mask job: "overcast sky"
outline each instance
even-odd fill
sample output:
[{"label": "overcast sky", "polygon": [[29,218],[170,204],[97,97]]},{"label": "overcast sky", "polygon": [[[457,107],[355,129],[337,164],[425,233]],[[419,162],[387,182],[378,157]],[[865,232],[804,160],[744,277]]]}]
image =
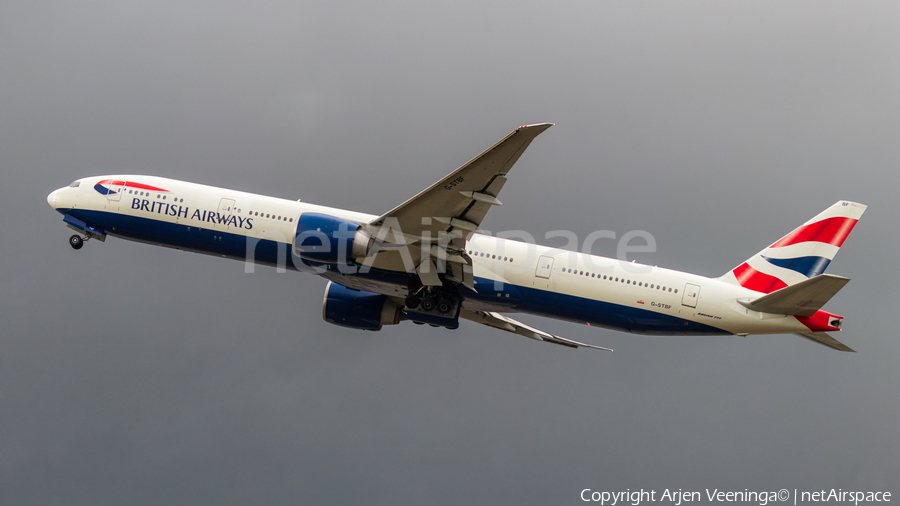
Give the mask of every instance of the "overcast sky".
[{"label": "overcast sky", "polygon": [[[511,2],[5,2],[0,5],[0,194],[4,231],[0,246],[0,504],[578,504],[582,489],[885,490],[900,494],[900,338],[897,334],[900,129],[900,5],[891,2],[521,1]],[[80,177],[113,173],[151,174],[381,214],[449,173],[523,123],[556,122],[521,158],[484,226],[487,230],[523,229],[541,239],[547,231],[646,230],[656,238],[658,252],[637,257],[643,262],[717,277],[841,198],[871,206],[828,270],[854,279],[825,309],[848,317],[839,338],[860,353],[841,353],[792,335],[682,338],[638,336],[526,316],[520,319],[561,336],[614,348],[614,354],[542,344],[465,322],[455,331],[404,324],[373,333],[338,328],[321,321],[324,280],[265,268],[246,275],[242,263],[113,239],[74,251],[65,242],[71,233],[45,201],[47,193]],[[615,241],[598,241],[594,253],[615,256]]]}]

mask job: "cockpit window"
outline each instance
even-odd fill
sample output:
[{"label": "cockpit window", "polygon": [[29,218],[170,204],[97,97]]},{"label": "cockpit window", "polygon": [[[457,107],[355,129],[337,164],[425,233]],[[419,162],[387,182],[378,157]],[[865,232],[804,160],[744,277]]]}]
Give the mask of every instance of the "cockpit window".
[{"label": "cockpit window", "polygon": [[79,187],[80,183],[80,181],[74,181],[67,186],[73,188]]}]

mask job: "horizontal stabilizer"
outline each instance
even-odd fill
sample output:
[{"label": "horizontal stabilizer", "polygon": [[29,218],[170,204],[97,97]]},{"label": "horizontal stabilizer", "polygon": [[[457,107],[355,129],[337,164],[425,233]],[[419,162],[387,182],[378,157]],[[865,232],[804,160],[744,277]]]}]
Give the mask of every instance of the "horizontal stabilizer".
[{"label": "horizontal stabilizer", "polygon": [[464,310],[460,311],[460,317],[474,322],[516,334],[539,341],[543,341],[573,348],[577,348],[580,346],[608,351],[613,351],[611,349],[583,343],[563,338],[529,326],[496,312]]},{"label": "horizontal stabilizer", "polygon": [[832,337],[828,334],[823,332],[817,332],[813,333],[797,334],[799,335],[824,345],[841,351],[850,352],[856,352],[854,350]]},{"label": "horizontal stabilizer", "polygon": [[851,280],[847,278],[828,274],[823,274],[786,287],[750,301],[738,300],[742,305],[755,311],[767,313],[803,316],[812,316],[845,285]]}]

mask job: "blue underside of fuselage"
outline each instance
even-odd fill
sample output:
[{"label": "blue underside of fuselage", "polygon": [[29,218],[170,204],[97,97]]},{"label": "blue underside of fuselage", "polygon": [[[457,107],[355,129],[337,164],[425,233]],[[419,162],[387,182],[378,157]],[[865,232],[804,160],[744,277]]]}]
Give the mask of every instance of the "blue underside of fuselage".
[{"label": "blue underside of fuselage", "polygon": [[[179,224],[108,212],[77,209],[59,209],[59,213],[72,215],[90,225],[103,229],[110,235],[127,239],[240,260],[250,260],[256,263],[318,274],[340,283],[340,276],[352,276],[383,284],[407,288],[407,273],[372,269],[365,273],[339,274],[337,267],[299,259],[293,255],[289,244],[271,240],[250,238],[222,230],[201,228],[195,225]],[[460,286],[460,294],[463,300],[480,301],[515,311],[642,334],[679,335],[698,335],[729,334],[722,329],[653,311],[506,283],[496,284],[491,280],[476,278],[477,293]],[[324,266],[329,269],[322,274]]]}]

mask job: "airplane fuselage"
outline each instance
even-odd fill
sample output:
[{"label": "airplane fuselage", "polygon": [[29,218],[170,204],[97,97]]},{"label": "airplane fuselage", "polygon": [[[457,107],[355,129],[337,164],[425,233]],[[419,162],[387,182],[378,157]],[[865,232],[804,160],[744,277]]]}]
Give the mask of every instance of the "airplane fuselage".
[{"label": "airplane fuselage", "polygon": [[[834,328],[815,329],[795,316],[755,312],[738,302],[758,297],[761,293],[718,279],[474,233],[465,245],[472,262],[474,290],[460,286],[459,293],[463,309],[524,313],[636,333],[664,335],[699,335],[800,333]],[[292,251],[297,219],[303,213],[321,213],[364,224],[378,216],[153,176],[113,175],[84,178],[51,194],[47,201],[71,223],[73,219],[109,236],[245,261],[249,265],[260,264],[316,274],[347,287],[394,297],[406,297],[408,273],[356,265],[349,268],[298,258]]]}]

